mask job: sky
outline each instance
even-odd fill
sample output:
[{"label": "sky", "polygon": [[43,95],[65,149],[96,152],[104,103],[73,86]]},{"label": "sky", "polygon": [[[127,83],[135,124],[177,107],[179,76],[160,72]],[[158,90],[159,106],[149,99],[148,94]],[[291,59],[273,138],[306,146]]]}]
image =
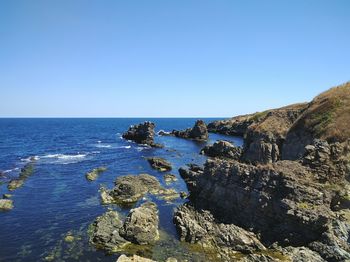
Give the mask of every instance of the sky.
[{"label": "sky", "polygon": [[0,0],[0,117],[228,117],[311,100],[314,96],[331,87],[350,80],[350,0],[295,0],[291,1],[271,0],[127,0],[122,1],[116,0]]}]

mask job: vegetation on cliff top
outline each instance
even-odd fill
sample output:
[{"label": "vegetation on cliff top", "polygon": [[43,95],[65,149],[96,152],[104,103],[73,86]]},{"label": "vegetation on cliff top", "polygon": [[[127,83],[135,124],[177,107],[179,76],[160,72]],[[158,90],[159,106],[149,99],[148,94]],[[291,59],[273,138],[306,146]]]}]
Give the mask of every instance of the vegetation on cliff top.
[{"label": "vegetation on cliff top", "polygon": [[332,88],[322,93],[316,97],[310,102],[308,107],[295,124],[291,130],[297,130],[301,128],[309,132],[315,137],[327,140],[331,142],[334,141],[344,141],[350,137],[350,82]]}]

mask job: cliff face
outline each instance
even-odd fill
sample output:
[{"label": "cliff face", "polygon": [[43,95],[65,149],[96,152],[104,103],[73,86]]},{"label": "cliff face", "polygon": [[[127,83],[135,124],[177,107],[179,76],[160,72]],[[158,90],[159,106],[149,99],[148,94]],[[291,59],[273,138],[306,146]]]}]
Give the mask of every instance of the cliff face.
[{"label": "cliff face", "polygon": [[229,134],[244,134],[244,147],[240,157],[233,159],[212,158],[207,161],[203,169],[196,166],[179,170],[187,184],[190,192],[190,201],[197,210],[207,210],[220,222],[235,225],[255,233],[266,247],[274,243],[282,246],[307,247],[318,253],[327,261],[344,261],[350,259],[350,182],[350,129],[346,127],[350,122],[350,83],[326,91],[308,104],[299,104],[252,115],[242,116],[228,120],[216,122],[209,125],[209,130]]}]

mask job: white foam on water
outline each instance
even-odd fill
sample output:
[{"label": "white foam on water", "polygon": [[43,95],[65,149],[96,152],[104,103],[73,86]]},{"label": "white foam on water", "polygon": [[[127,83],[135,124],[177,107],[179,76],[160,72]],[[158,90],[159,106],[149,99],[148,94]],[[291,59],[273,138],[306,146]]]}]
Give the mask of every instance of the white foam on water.
[{"label": "white foam on water", "polygon": [[3,171],[3,173],[11,173],[11,172],[19,170],[21,168],[16,167],[18,168],[15,168]]},{"label": "white foam on water", "polygon": [[129,146],[121,146],[117,148],[131,149],[129,148],[131,148],[130,144]]},{"label": "white foam on water", "polygon": [[112,146],[113,145],[105,144],[97,144],[96,147],[99,148],[111,148]]}]

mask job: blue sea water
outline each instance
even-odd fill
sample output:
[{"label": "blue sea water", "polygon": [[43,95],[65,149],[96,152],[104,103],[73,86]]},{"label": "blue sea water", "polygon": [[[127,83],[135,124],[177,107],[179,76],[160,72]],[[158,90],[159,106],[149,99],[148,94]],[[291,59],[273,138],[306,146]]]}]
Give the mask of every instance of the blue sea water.
[{"label": "blue sea water", "polygon": [[[0,195],[8,193],[13,194],[14,210],[0,213],[0,261],[81,261],[115,261],[119,254],[109,255],[102,251],[96,250],[89,244],[87,234],[88,228],[95,218],[111,208],[125,215],[129,210],[114,206],[101,206],[98,189],[103,185],[111,189],[116,178],[121,175],[147,173],[156,177],[166,187],[174,188],[178,191],[187,191],[186,185],[177,172],[178,168],[188,163],[203,163],[206,158],[199,154],[200,149],[207,144],[179,138],[164,136],[157,136],[155,141],[165,145],[162,149],[145,147],[122,139],[121,135],[130,125],[149,120],[156,124],[156,131],[163,130],[167,131],[184,129],[193,126],[196,119],[187,118],[183,119],[138,119],[116,118],[112,119],[0,119]],[[187,200],[178,199],[171,203],[149,196],[150,200],[155,201],[159,207],[160,227],[164,239],[153,250],[153,258],[160,260],[170,256],[182,257],[188,248],[177,241],[176,231],[172,221],[172,215],[175,208]],[[170,161],[174,167],[172,173],[178,177],[178,181],[169,185],[164,184],[162,173],[152,169],[143,157],[160,156]],[[35,157],[34,173],[25,182],[24,186],[12,192],[7,191],[7,183],[13,178],[18,177],[21,168],[28,162],[31,157]],[[104,165],[109,169],[95,181],[89,183],[85,177],[86,172]],[[237,145],[243,144],[240,138],[211,134],[208,144],[220,139],[230,140]],[[75,237],[75,241],[68,243],[63,240],[68,233]],[[215,119],[203,119],[208,122]]]}]

